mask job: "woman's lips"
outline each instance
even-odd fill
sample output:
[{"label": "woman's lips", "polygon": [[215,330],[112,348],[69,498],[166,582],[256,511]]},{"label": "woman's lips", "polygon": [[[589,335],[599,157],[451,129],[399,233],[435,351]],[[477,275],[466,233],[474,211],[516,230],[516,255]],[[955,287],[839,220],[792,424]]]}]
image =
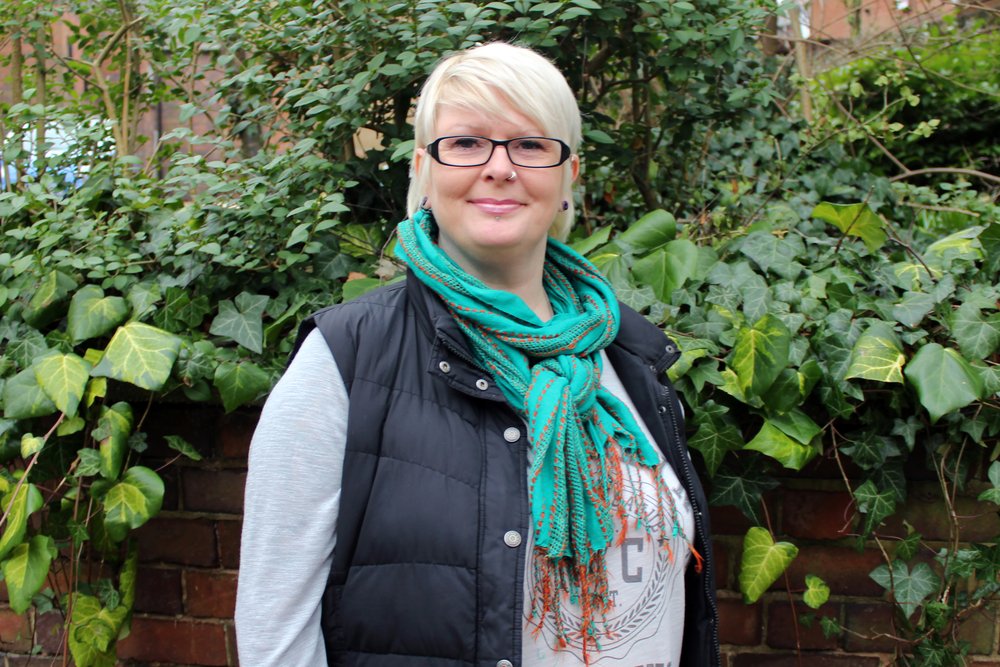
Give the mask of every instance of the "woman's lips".
[{"label": "woman's lips", "polygon": [[520,202],[510,199],[505,199],[501,200],[489,198],[478,198],[469,201],[486,214],[493,216],[499,216],[507,214],[517,210],[521,206]]}]

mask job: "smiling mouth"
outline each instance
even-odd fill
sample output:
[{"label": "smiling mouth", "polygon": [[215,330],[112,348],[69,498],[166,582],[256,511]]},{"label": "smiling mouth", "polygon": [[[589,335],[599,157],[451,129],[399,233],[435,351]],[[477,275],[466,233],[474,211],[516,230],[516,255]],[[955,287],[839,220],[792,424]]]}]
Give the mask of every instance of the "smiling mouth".
[{"label": "smiling mouth", "polygon": [[491,216],[498,217],[516,211],[521,207],[521,203],[515,200],[509,199],[500,200],[494,199],[475,199],[469,201],[483,212]]}]

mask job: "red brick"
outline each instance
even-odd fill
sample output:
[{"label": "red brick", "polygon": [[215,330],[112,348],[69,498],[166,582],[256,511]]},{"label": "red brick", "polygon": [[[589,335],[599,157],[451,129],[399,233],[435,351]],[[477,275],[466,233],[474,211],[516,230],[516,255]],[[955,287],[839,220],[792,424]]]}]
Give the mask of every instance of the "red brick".
[{"label": "red brick", "polygon": [[59,612],[53,611],[38,616],[35,630],[36,636],[36,640],[42,648],[43,653],[51,654],[55,654],[61,651],[63,646],[64,632],[63,617]]},{"label": "red brick", "polygon": [[171,459],[179,454],[167,446],[164,436],[171,435],[180,436],[190,443],[204,456],[211,456],[212,436],[215,432],[218,410],[201,406],[170,404],[157,404],[149,413],[144,422],[144,430],[147,434],[148,449],[146,455],[151,457]]},{"label": "red brick", "polygon": [[246,481],[246,471],[212,470],[197,468],[185,468],[182,473],[184,509],[188,511],[197,511],[236,514],[242,514],[244,489]]},{"label": "red brick", "polygon": [[[829,545],[817,545],[815,546],[802,546],[797,556],[792,562],[787,572],[792,585],[804,585],[805,575],[810,574],[816,575],[825,581],[833,594],[842,594],[873,597],[881,597],[884,591],[868,574],[883,562],[881,554],[876,550],[868,550],[859,553],[856,549]],[[775,585],[776,588],[784,588],[783,578],[779,578]]]},{"label": "red brick", "polygon": [[140,568],[137,577],[135,608],[137,612],[167,615],[174,615],[183,613],[181,578],[180,569],[154,568]]},{"label": "red brick", "polygon": [[997,617],[996,610],[980,609],[964,619],[958,629],[958,639],[970,642],[970,653],[982,655],[991,653],[996,641],[997,627]]},{"label": "red brick", "polygon": [[219,444],[218,448],[222,457],[244,461],[247,459],[251,440],[258,421],[260,413],[259,408],[251,411],[239,411],[227,414],[219,418],[217,430]]},{"label": "red brick", "polygon": [[880,659],[876,657],[866,657],[843,655],[833,655],[825,654],[821,655],[811,654],[804,659],[795,654],[745,654],[736,656],[732,663],[733,667],[880,667],[881,663]]},{"label": "red brick", "polygon": [[845,650],[852,652],[891,652],[895,650],[897,642],[893,637],[898,635],[893,625],[894,608],[890,602],[867,604],[851,604],[846,606],[845,622],[848,631],[845,638]]},{"label": "red brick", "polygon": [[713,549],[716,585],[717,589],[727,589],[736,590],[729,585],[730,578],[729,568],[730,558],[730,545],[719,540],[713,540]]},{"label": "red brick", "polygon": [[[902,537],[908,533],[902,521],[908,522],[926,540],[947,540],[951,538],[951,527],[947,508],[936,489],[932,491],[910,490],[906,504],[901,507],[899,512],[886,520],[885,528],[881,532]],[[958,522],[959,532],[963,541],[974,542],[992,542],[1000,531],[1000,517],[995,510],[970,498],[958,497],[955,501],[955,512],[960,518]]]},{"label": "red brick", "polygon": [[179,619],[174,620],[137,616],[132,619],[131,634],[118,644],[119,658],[132,659],[148,662],[206,666],[225,666],[229,663],[227,651],[225,626],[220,623],[194,622]]},{"label": "red brick", "polygon": [[208,617],[228,620],[234,618],[237,577],[235,573],[210,572],[190,570],[184,573],[186,608],[189,615],[195,617]]},{"label": "red brick", "polygon": [[722,644],[729,644],[751,646],[760,644],[762,633],[761,604],[747,605],[736,599],[720,599],[718,603],[719,619],[719,639]]},{"label": "red brick", "polygon": [[242,521],[230,521],[220,520],[217,524],[217,533],[219,548],[220,563],[223,568],[232,569],[239,569],[239,562],[242,526]]},{"label": "red brick", "polygon": [[20,651],[30,650],[32,643],[31,631],[25,615],[17,614],[10,610],[6,609],[0,611],[0,646],[9,650]]},{"label": "red brick", "polygon": [[139,555],[142,562],[161,562],[208,567],[218,566],[214,522],[202,519],[161,518],[152,520],[135,532],[139,542]]},{"label": "red brick", "polygon": [[740,510],[733,506],[712,506],[709,508],[711,525],[713,535],[738,535],[742,537],[753,524],[746,517]]},{"label": "red brick", "polygon": [[782,531],[786,534],[796,538],[824,540],[843,538],[850,533],[855,512],[851,494],[846,492],[832,493],[792,490],[786,490],[783,499]]},{"label": "red brick", "polygon": [[230,624],[226,623],[226,631],[227,641],[232,663],[235,667],[239,667],[237,637],[234,624]]},{"label": "red brick", "polygon": [[64,664],[63,657],[59,656],[55,657],[51,656],[19,656],[7,654],[5,663],[7,667],[63,667]]},{"label": "red brick", "polygon": [[[824,649],[828,650],[838,648],[839,638],[835,636],[828,638],[823,633],[820,622],[820,617],[839,619],[839,605],[828,603],[818,610],[814,610],[803,604],[796,604],[794,610],[788,602],[775,600],[768,605],[767,645],[773,648],[813,650]],[[804,614],[809,614],[814,617],[808,627],[801,622],[799,617]]]}]

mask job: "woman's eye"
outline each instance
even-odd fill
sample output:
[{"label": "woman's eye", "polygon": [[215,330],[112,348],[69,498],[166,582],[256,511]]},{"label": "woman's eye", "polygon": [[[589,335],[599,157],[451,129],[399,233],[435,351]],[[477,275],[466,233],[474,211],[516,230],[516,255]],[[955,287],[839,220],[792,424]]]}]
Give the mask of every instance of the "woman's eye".
[{"label": "woman's eye", "polygon": [[472,150],[482,148],[484,142],[480,139],[473,137],[460,137],[452,140],[449,147],[453,149],[462,150]]},{"label": "woman's eye", "polygon": [[517,150],[528,151],[538,151],[545,150],[545,147],[541,141],[535,140],[523,140],[516,143],[515,147]]}]

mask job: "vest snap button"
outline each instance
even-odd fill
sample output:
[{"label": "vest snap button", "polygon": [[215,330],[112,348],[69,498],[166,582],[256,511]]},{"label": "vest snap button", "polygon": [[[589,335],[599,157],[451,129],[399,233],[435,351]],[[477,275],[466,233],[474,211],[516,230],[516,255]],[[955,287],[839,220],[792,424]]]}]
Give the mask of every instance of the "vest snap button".
[{"label": "vest snap button", "polygon": [[504,659],[502,660],[501,660],[496,663],[496,667],[513,667],[513,663],[508,660]]},{"label": "vest snap button", "polygon": [[520,432],[518,428],[512,427],[508,427],[503,434],[504,439],[509,443],[514,443],[520,439]]},{"label": "vest snap button", "polygon": [[662,414],[666,413],[667,409],[668,408],[664,405],[660,405],[658,408],[659,413]]},{"label": "vest snap button", "polygon": [[477,388],[483,391],[487,390],[490,384],[484,379],[478,379],[475,384]]},{"label": "vest snap button", "polygon": [[446,361],[441,361],[439,364],[439,368],[442,372],[446,374],[450,372],[451,368],[449,363]]},{"label": "vest snap button", "polygon": [[507,546],[513,548],[520,546],[522,538],[519,532],[511,530],[505,533],[504,537],[504,541]]}]

